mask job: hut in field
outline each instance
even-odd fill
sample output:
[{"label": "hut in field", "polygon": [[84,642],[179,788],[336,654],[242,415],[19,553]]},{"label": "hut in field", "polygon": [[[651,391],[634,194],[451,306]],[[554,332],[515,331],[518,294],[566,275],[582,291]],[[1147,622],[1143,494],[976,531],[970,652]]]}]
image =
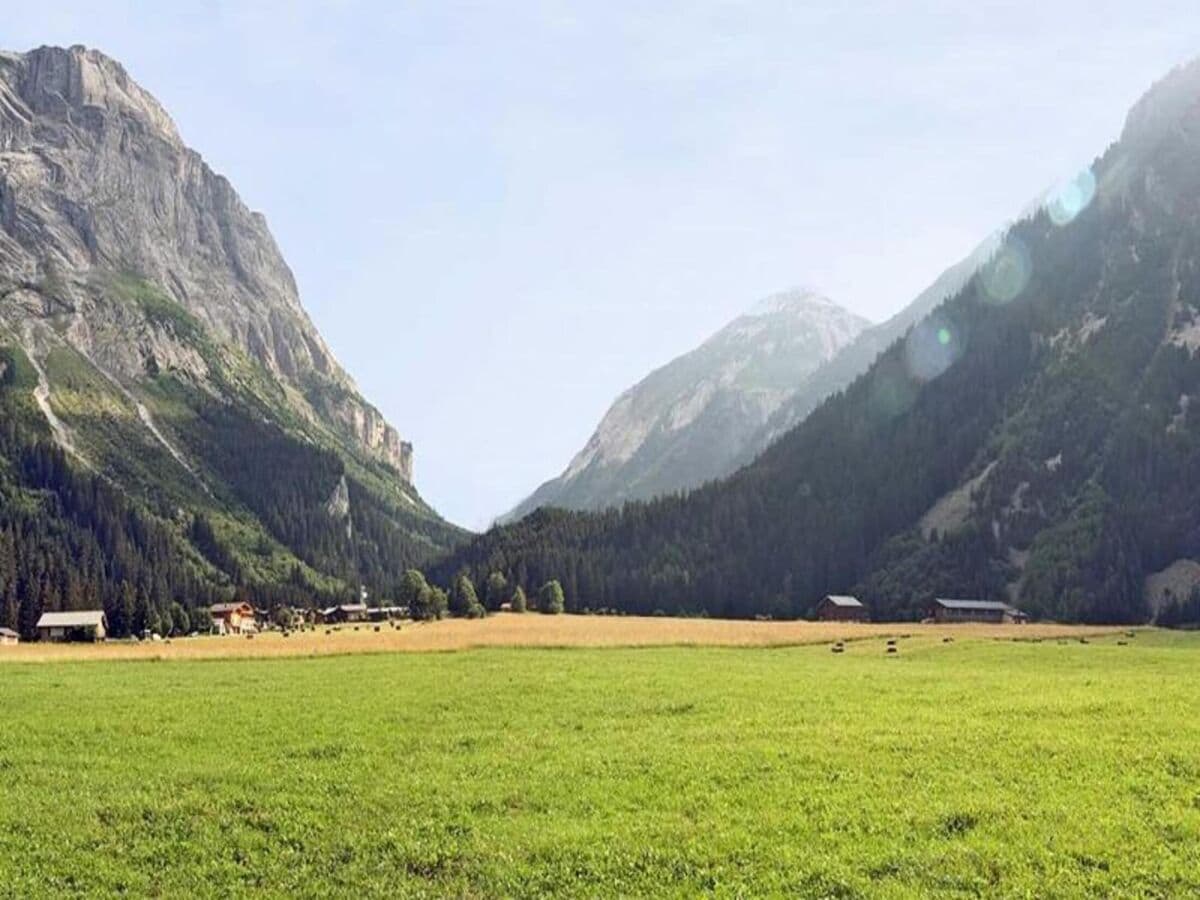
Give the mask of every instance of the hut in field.
[{"label": "hut in field", "polygon": [[213,631],[219,634],[235,634],[252,633],[258,630],[255,610],[250,603],[244,602],[215,603],[209,610],[213,625]]},{"label": "hut in field", "polygon": [[344,623],[365,621],[370,613],[366,604],[359,603],[357,604],[342,604],[321,610],[320,617],[323,623]]},{"label": "hut in field", "polygon": [[827,595],[821,600],[816,609],[817,619],[823,621],[853,621],[862,622],[869,621],[869,611],[856,597],[845,595]]},{"label": "hut in field", "polygon": [[1005,603],[996,601],[966,600],[938,598],[934,600],[927,611],[927,618],[939,623],[1011,623],[1022,624],[1028,622],[1029,616],[1022,611]]},{"label": "hut in field", "polygon": [[18,643],[20,639],[19,635],[16,631],[4,627],[0,627],[0,645],[10,644],[14,644]]},{"label": "hut in field", "polygon": [[88,610],[64,612],[45,612],[38,620],[36,627],[40,640],[63,642],[71,641],[92,642],[105,640],[108,626],[105,614],[102,610]]}]

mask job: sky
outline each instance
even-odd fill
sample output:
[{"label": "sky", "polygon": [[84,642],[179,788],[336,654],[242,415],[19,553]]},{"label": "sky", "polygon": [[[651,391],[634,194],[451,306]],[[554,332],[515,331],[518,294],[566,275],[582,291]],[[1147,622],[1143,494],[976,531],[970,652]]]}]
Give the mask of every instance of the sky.
[{"label": "sky", "polygon": [[1194,0],[986,2],[740,2],[736,0],[458,2],[223,0],[58,0],[6,9],[0,30],[6,50],[80,43],[108,52],[167,107],[184,138],[270,222],[314,322],[366,395],[415,446],[415,480],[421,494],[452,522],[480,529],[563,469],[619,393],[772,292],[803,284],[875,321],[887,317],[1041,193],[1088,164],[1117,136],[1131,103],[1173,66],[1200,54],[1200,12]]}]

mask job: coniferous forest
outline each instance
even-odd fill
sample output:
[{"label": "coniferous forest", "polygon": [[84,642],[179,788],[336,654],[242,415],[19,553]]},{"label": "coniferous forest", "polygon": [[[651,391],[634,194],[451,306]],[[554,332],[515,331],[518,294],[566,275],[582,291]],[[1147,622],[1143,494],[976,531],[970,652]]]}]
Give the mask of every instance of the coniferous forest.
[{"label": "coniferous forest", "polygon": [[[496,569],[527,588],[553,576],[563,580],[568,607],[721,616],[806,616],[826,592],[854,592],[869,603],[876,618],[916,618],[935,595],[1011,601],[1039,617],[1082,622],[1138,622],[1152,616],[1142,586],[1147,575],[1200,553],[1200,423],[1191,411],[1200,392],[1200,362],[1187,334],[1200,313],[1200,186],[1187,133],[1167,131],[1154,142],[1126,140],[1115,146],[1086,174],[1100,183],[1094,202],[1067,223],[1044,210],[1013,227],[995,258],[961,292],[879,357],[871,369],[736,475],[692,492],[597,514],[544,510],[481,537],[441,565],[440,577],[462,568],[479,577]],[[957,490],[959,512],[938,528],[925,514]]]}]

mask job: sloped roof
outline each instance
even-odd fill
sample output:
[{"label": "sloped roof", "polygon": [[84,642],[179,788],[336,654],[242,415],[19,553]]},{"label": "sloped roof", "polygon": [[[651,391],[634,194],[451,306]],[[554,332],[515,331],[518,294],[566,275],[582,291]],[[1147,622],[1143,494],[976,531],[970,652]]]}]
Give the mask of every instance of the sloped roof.
[{"label": "sloped roof", "polygon": [[856,608],[860,608],[864,606],[857,598],[847,595],[827,595],[824,599],[839,607]]},{"label": "sloped roof", "polygon": [[216,614],[236,611],[247,607],[253,609],[248,602],[230,602],[228,603],[220,603],[214,604],[209,608],[210,614]]},{"label": "sloped roof", "polygon": [[105,613],[101,610],[86,610],[84,611],[50,612],[43,613],[37,624],[37,628],[56,627],[106,627]]},{"label": "sloped roof", "polygon": [[970,611],[1017,611],[1006,603],[995,601],[964,600],[936,598],[934,602],[943,608]]},{"label": "sloped roof", "polygon": [[19,637],[18,632],[8,628],[4,627],[0,627],[0,637]]}]

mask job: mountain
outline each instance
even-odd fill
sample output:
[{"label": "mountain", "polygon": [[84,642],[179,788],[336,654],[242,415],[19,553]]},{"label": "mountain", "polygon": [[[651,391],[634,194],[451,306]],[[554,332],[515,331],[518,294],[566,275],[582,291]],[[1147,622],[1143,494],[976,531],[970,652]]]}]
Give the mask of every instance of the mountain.
[{"label": "mountain", "polygon": [[773,295],[717,332],[701,345],[651,373],[614,402],[587,443],[560,476],[544,484],[505,518],[512,521],[543,505],[575,509],[596,509],[695,487],[733,471],[738,460],[763,448],[750,443],[775,413],[804,388],[811,375],[865,329],[870,323],[811,291],[795,290]]},{"label": "mountain", "polygon": [[[37,595],[46,607],[102,600],[109,605],[129,591],[141,617],[240,589],[265,599],[287,589],[295,597],[356,594],[360,581],[381,588],[407,567],[446,550],[463,536],[424,503],[412,484],[412,448],[359,393],[302,308],[294,280],[261,215],[246,208],[230,184],[184,144],[167,112],[113,60],[91,49],[43,47],[25,54],[0,53],[0,397],[7,429],[0,458],[0,590]],[[50,562],[30,562],[32,536],[48,541]]]},{"label": "mountain", "polygon": [[440,565],[441,570],[503,571],[528,589],[551,577],[563,580],[568,606],[735,616],[804,614],[824,592],[857,592],[879,617],[914,616],[933,595],[1011,600],[1039,616],[1072,621],[1139,621],[1172,611],[1194,589],[1200,565],[1200,198],[1200,60],[1172,72],[1133,107],[1119,140],[1033,214],[1006,231],[984,268],[883,352],[864,375],[825,402],[745,469],[682,497],[670,497],[596,514],[544,510],[477,539]]},{"label": "mountain", "polygon": [[746,449],[736,461],[736,467],[747,464],[777,439],[798,424],[830,396],[844,389],[867,370],[879,355],[940,304],[962,289],[972,276],[984,267],[1000,245],[1002,232],[997,232],[983,241],[966,257],[948,268],[929,286],[900,311],[886,321],[865,329],[810,375],[795,393],[779,406],[753,436],[746,443]]}]

